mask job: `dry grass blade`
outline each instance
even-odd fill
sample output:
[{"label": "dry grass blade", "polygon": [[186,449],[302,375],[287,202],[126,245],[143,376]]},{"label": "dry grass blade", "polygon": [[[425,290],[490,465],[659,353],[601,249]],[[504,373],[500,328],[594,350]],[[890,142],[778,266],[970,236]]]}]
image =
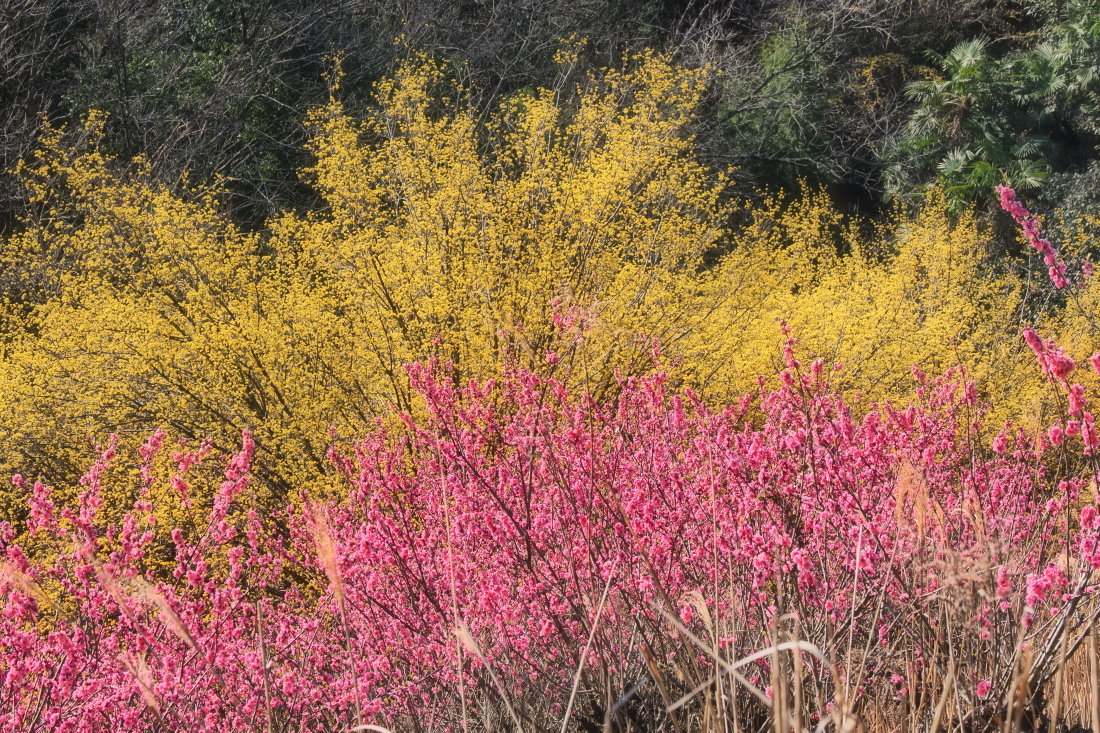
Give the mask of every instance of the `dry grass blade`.
[{"label": "dry grass blade", "polygon": [[141,691],[142,697],[148,708],[159,716],[161,711],[160,703],[152,689],[153,683],[151,674],[145,662],[144,655],[133,655],[125,652],[119,657],[124,666],[138,684]]},{"label": "dry grass blade", "polygon": [[717,682],[721,674],[728,674],[764,704],[769,706],[773,703],[767,695],[738,672],[737,668],[766,657],[785,651],[791,651],[808,652],[824,660],[816,646],[808,642],[795,641],[781,643],[755,653],[732,664],[719,659],[723,669],[690,691],[672,704],[669,710],[675,710],[687,704],[691,699]]},{"label": "dry grass blade", "polygon": [[53,609],[53,601],[34,580],[7,561],[0,561],[0,577],[10,583],[13,588],[35,599],[36,603]]},{"label": "dry grass blade", "polygon": [[640,649],[643,658],[648,668],[663,702],[669,714],[669,718],[673,728],[677,733],[681,733],[682,729],[673,709],[671,708],[672,702],[667,686],[656,659],[648,644],[643,640]]},{"label": "dry grass blade", "polygon": [[352,651],[352,643],[345,605],[345,589],[338,563],[335,543],[328,522],[325,508],[315,503],[309,503],[306,518],[322,567],[330,583],[338,608],[349,672],[354,686],[356,717],[357,723],[362,719],[358,676]]},{"label": "dry grass blade", "polygon": [[1090,573],[1083,573],[1079,579],[1073,592],[1073,597],[1066,608],[1061,611],[1054,628],[1048,636],[1042,648],[1036,656],[1029,674],[1029,682],[1034,689],[1038,689],[1050,676],[1054,670],[1050,668],[1050,664],[1056,657],[1061,649],[1064,654],[1065,642],[1065,636],[1070,632],[1068,624],[1075,611],[1087,585]]},{"label": "dry grass blade", "polygon": [[160,701],[153,689],[154,684],[151,673],[146,664],[144,654],[136,655],[129,653],[123,653],[119,658],[126,670],[138,684],[143,701],[148,709],[152,712],[159,724],[161,729],[165,730],[169,729],[163,716]]},{"label": "dry grass blade", "polygon": [[935,733],[939,730],[947,704],[949,698],[954,686],[955,678],[955,661],[952,659],[949,664],[948,672],[944,681],[943,689],[935,711],[931,725],[929,729],[930,733]]},{"label": "dry grass blade", "polygon": [[722,660],[718,652],[688,629],[674,616],[661,607],[655,608],[689,640],[721,664],[722,668],[707,680],[668,706],[670,712],[682,707],[701,692],[717,682],[722,673],[728,674],[766,706],[771,706],[772,702],[767,695],[738,672],[739,668],[758,660],[783,651],[801,651],[809,653],[827,665],[831,664],[822,651],[814,644],[804,641],[796,641],[784,642],[756,652],[733,663]]},{"label": "dry grass blade", "polygon": [[1089,630],[1089,687],[1090,691],[1089,700],[1089,712],[1093,731],[1100,730],[1100,656],[1100,644],[1097,644],[1097,629],[1094,623]]},{"label": "dry grass blade", "polygon": [[455,632],[464,647],[481,661],[489,675],[500,696],[503,703],[516,726],[516,731],[523,731],[524,727],[512,704],[506,691],[481,650],[480,646],[463,620],[459,619],[456,625]]},{"label": "dry grass blade", "polygon": [[310,505],[307,515],[308,526],[313,539],[321,565],[330,583],[338,603],[343,603],[344,595],[343,581],[338,567],[335,546],[324,509],[320,506]]},{"label": "dry grass blade", "polygon": [[269,667],[270,663],[268,651],[263,631],[263,622],[262,601],[257,600],[255,604],[256,612],[256,627],[260,647],[263,676],[263,684],[266,712],[266,727],[267,733],[273,733],[274,727],[274,712],[272,702]]},{"label": "dry grass blade", "polygon": [[184,625],[180,617],[168,602],[166,598],[149,583],[139,576],[129,582],[136,590],[138,595],[141,599],[154,605],[160,612],[164,618],[166,626],[193,651],[197,651],[198,647],[194,639]]},{"label": "dry grass blade", "polygon": [[561,731],[565,733],[570,718],[586,660],[603,612],[617,565],[617,562],[612,568],[602,593],[596,615],[585,646],[582,652],[578,665],[566,710],[563,719]]}]

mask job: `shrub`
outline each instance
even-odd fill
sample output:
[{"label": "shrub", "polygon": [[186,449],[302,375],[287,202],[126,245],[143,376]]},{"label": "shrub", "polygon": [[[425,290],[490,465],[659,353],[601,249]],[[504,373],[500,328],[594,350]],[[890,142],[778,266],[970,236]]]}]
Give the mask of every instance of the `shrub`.
[{"label": "shrub", "polygon": [[[496,382],[457,386],[438,362],[410,366],[411,381],[428,405],[424,417],[402,419],[332,459],[345,483],[344,498],[289,505],[276,516],[237,506],[249,486],[255,441],[246,433],[206,514],[190,530],[165,526],[151,512],[150,495],[170,489],[186,513],[195,466],[212,460],[208,447],[180,448],[167,460],[164,436],[156,433],[141,450],[141,497],[118,523],[102,521],[103,496],[116,476],[117,449],[109,443],[84,479],[77,507],[56,507],[48,487],[34,486],[25,527],[3,526],[5,601],[0,639],[0,718],[5,730],[287,730],[344,730],[358,723],[417,729],[527,729],[614,724],[709,729],[725,718],[747,723],[781,715],[799,728],[825,720],[910,720],[916,728],[947,720],[981,730],[1008,715],[1040,717],[1095,618],[1092,580],[1100,523],[1089,484],[1097,438],[1081,391],[1065,382],[1074,366],[1055,345],[1028,332],[1044,371],[1072,397],[1060,434],[1006,428],[986,449],[977,433],[983,409],[973,384],[958,370],[938,380],[915,373],[916,397],[906,408],[877,404],[860,417],[830,386],[834,372],[819,361],[803,366],[789,343],[776,389],[760,388],[721,410],[710,410],[691,392],[673,393],[660,375],[628,379],[614,400],[597,400],[521,369]],[[52,545],[52,561],[29,561],[26,541]]]},{"label": "shrub", "polygon": [[[602,398],[614,395],[620,378],[649,372],[653,343],[662,345],[661,364],[676,385],[693,388],[711,405],[727,404],[777,368],[777,321],[785,320],[809,352],[846,365],[837,387],[873,399],[905,399],[911,365],[936,373],[964,364],[1004,417],[1032,410],[1027,358],[1015,337],[1021,315],[1054,311],[1029,299],[1015,259],[989,260],[987,231],[973,214],[951,215],[942,193],[931,194],[915,215],[897,211],[880,227],[842,214],[822,191],[749,202],[726,200],[724,180],[700,165],[690,131],[704,78],[650,53],[575,90],[539,89],[509,97],[487,123],[475,116],[439,63],[417,56],[378,89],[377,105],[358,123],[341,107],[338,72],[333,78],[333,99],[310,118],[316,163],[308,172],[323,203],[316,211],[280,215],[263,232],[247,233],[229,223],[214,192],[169,190],[149,182],[139,164],[127,174],[98,147],[103,118],[91,115],[81,144],[73,146],[59,130],[46,133],[40,153],[21,167],[33,208],[24,228],[1,243],[0,467],[71,487],[94,445],[113,433],[129,449],[158,428],[227,453],[242,430],[249,429],[257,446],[256,505],[279,507],[304,486],[320,495],[331,482],[325,449],[364,434],[393,406],[414,414],[423,409],[401,366],[438,355],[451,365],[456,380],[489,379],[515,364]],[[0,512],[21,519],[19,492],[8,492]],[[132,492],[110,498],[112,512],[133,502]]]},{"label": "shrub", "polygon": [[[329,438],[361,434],[391,403],[410,410],[411,393],[400,365],[443,351],[462,377],[489,375],[500,363],[549,348],[548,314],[555,299],[565,307],[599,304],[613,325],[592,362],[595,380],[606,380],[615,367],[629,368],[646,349],[621,334],[684,326],[688,309],[668,308],[718,234],[718,189],[695,159],[685,130],[702,78],[652,54],[580,91],[573,109],[549,89],[510,99],[490,132],[457,98],[441,99],[448,82],[438,64],[418,57],[378,90],[378,108],[362,130],[332,101],[312,118],[317,163],[311,173],[327,208],[309,215],[279,217],[263,236],[242,233],[217,208],[215,195],[176,196],[137,173],[124,176],[98,148],[102,117],[90,116],[85,146],[69,150],[59,130],[46,134],[41,152],[21,168],[35,209],[24,230],[3,242],[2,259],[6,266],[0,442],[6,466],[32,475],[76,477],[89,444],[114,432],[125,442],[164,426],[191,440],[208,437],[223,451],[247,427],[268,460],[260,478],[270,496],[286,495],[306,481],[322,481]],[[477,141],[491,132],[494,141],[487,153]]]}]

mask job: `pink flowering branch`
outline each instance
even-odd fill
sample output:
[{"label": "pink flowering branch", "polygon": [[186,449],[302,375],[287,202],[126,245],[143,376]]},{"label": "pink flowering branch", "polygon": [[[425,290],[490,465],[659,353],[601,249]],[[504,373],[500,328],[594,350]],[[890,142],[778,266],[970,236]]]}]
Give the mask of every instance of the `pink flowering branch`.
[{"label": "pink flowering branch", "polygon": [[1057,252],[1049,240],[1042,238],[1037,221],[1023,204],[1017,199],[1015,190],[1005,186],[997,186],[996,190],[999,195],[1002,209],[1009,213],[1020,228],[1029,244],[1043,255],[1043,260],[1048,269],[1049,277],[1057,289],[1065,289],[1068,284],[1066,277],[1067,268],[1064,262],[1059,260]]},{"label": "pink flowering branch", "polygon": [[[705,698],[688,695],[748,656],[731,691],[745,717],[768,715],[784,690],[807,689],[803,720],[814,724],[844,711],[901,706],[953,660],[973,697],[973,716],[1005,697],[1017,666],[1019,630],[1025,626],[1042,676],[1062,634],[1080,634],[1077,605],[1090,601],[1088,580],[1100,564],[1100,514],[1083,493],[1087,477],[1051,473],[1044,466],[1052,443],[1005,428],[991,453],[973,450],[978,391],[956,370],[936,380],[920,374],[913,404],[854,407],[828,384],[823,362],[801,364],[787,340],[781,379],[718,411],[669,388],[662,374],[626,379],[614,399],[603,401],[522,369],[492,383],[457,385],[434,362],[408,367],[427,410],[364,438],[350,455],[329,452],[342,486],[331,501],[260,510],[246,503],[255,445],[248,433],[214,485],[202,485],[209,444],[170,456],[179,472],[162,476],[152,466],[165,437],[156,433],[139,451],[134,504],[117,522],[101,509],[119,457],[110,443],[87,475],[74,512],[41,483],[29,488],[27,519],[0,529],[0,731],[340,731],[372,725],[390,729],[469,730],[505,711],[510,725],[541,731],[668,707],[654,680],[701,715]],[[1055,344],[1027,336],[1049,378],[1067,389],[1082,437],[1092,430],[1084,392],[1065,382],[1074,366]],[[158,527],[151,496],[188,510],[197,495],[214,497],[198,528]],[[813,647],[796,665],[780,656]],[[776,636],[798,636],[777,652]]]}]

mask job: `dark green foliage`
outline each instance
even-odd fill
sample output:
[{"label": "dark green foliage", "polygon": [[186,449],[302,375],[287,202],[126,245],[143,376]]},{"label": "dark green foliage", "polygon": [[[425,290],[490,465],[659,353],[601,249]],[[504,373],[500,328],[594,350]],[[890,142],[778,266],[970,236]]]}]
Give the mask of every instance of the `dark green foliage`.
[{"label": "dark green foliage", "polygon": [[[564,36],[587,36],[591,65],[607,64],[630,48],[661,44],[662,3],[638,3],[621,0],[487,2],[442,0],[50,0],[13,0],[0,18],[0,96],[9,119],[0,142],[0,165],[9,170],[32,146],[40,114],[56,122],[79,120],[91,107],[109,112],[108,149],[124,158],[145,155],[155,174],[171,183],[187,172],[194,180],[224,179],[235,216],[245,224],[259,224],[267,214],[287,204],[308,203],[297,173],[305,163],[303,122],[309,108],[328,98],[323,74],[328,58],[337,50],[345,55],[343,97],[351,107],[367,104],[372,83],[387,72],[408,48],[421,48],[453,59],[488,92],[483,104],[514,88],[545,80],[554,71],[553,56]],[[9,186],[0,207],[12,213],[19,195]]]},{"label": "dark green foliage", "polygon": [[[1071,172],[1093,156],[1100,126],[1097,68],[1100,38],[1096,0],[912,0],[868,0],[854,5],[821,0],[211,0],[8,0],[0,11],[0,168],[9,169],[31,150],[40,120],[77,121],[92,107],[109,113],[107,147],[123,159],[143,154],[155,176],[171,184],[188,174],[194,181],[222,180],[234,218],[246,226],[257,226],[272,212],[289,205],[315,205],[296,174],[305,164],[303,121],[310,107],[326,100],[325,59],[338,50],[345,58],[341,97],[351,109],[369,104],[371,85],[412,48],[449,59],[481,95],[471,101],[488,111],[504,93],[554,81],[554,55],[566,38],[586,39],[575,81],[589,69],[614,64],[627,52],[649,46],[671,51],[681,62],[713,69],[713,93],[696,127],[699,138],[715,166],[734,166],[744,193],[760,185],[794,187],[805,181],[829,184],[865,206],[888,193],[904,195],[942,179],[960,204],[987,198],[992,184],[1007,181],[1026,190],[1052,172]],[[7,176],[0,180],[0,228],[10,226],[20,212],[21,192]]]},{"label": "dark green foliage", "polygon": [[994,185],[1005,184],[1022,191],[1035,190],[1052,172],[1069,169],[1094,152],[1100,118],[1097,95],[1100,87],[1100,6],[1090,0],[1071,0],[1049,16],[1037,34],[1037,43],[998,54],[984,38],[969,39],[945,54],[929,53],[939,72],[936,77],[911,83],[907,91],[916,105],[903,134],[895,140],[887,156],[893,161],[886,174],[888,190],[901,195],[928,181],[942,181],[957,206],[988,199]]}]

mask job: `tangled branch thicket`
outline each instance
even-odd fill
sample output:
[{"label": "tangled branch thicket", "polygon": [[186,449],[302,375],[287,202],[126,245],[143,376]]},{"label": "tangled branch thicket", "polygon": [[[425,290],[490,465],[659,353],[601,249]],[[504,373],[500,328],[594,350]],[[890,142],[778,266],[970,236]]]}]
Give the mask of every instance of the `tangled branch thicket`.
[{"label": "tangled branch thicket", "polygon": [[104,116],[92,112],[81,130],[48,129],[18,171],[31,209],[0,249],[0,467],[16,479],[1,495],[0,730],[24,731],[460,730],[784,730],[1030,729],[1095,720],[1097,702],[1098,437],[1091,407],[1100,389],[1100,350],[1087,241],[1050,242],[1012,189],[1001,200],[1024,234],[1017,252],[990,251],[989,222],[936,191],[875,225],[841,214],[823,190],[742,200],[702,162],[692,126],[708,77],[649,52],[577,83],[569,48],[558,52],[562,83],[508,95],[485,117],[440,61],[416,54],[377,88],[374,106],[358,121],[341,104],[341,72],[330,72],[330,99],[308,117],[316,209],[277,213],[257,232],[233,225],[215,191],[159,186],[139,159],[125,172],[103,148]]}]

